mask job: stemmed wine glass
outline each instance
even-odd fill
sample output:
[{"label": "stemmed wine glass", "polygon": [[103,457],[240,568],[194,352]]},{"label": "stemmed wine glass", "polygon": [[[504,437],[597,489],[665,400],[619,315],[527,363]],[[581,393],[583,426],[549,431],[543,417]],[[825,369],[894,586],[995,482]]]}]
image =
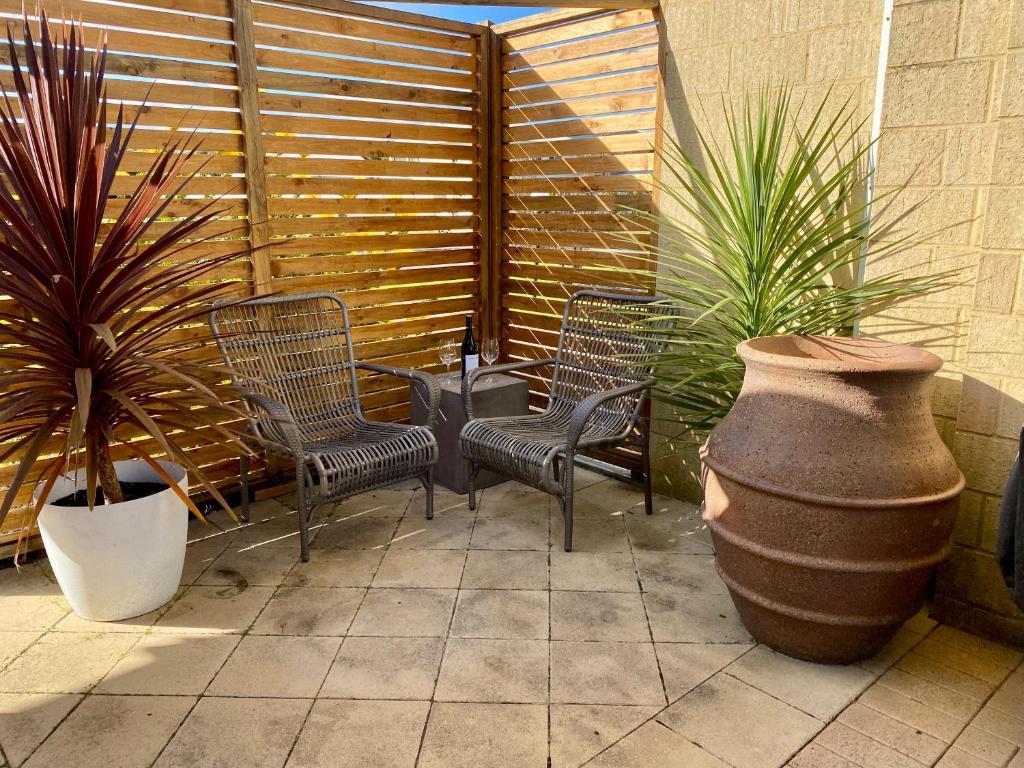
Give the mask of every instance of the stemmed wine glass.
[{"label": "stemmed wine glass", "polygon": [[[482,342],[480,349],[480,354],[483,360],[490,366],[496,361],[499,355],[499,346],[498,339],[494,338],[485,338]],[[494,380],[493,375],[487,375],[484,380],[490,382]]]},{"label": "stemmed wine glass", "polygon": [[459,357],[459,344],[455,341],[451,340],[443,342],[440,348],[440,357],[441,361],[446,367],[446,374],[450,379],[451,375],[450,366]]}]

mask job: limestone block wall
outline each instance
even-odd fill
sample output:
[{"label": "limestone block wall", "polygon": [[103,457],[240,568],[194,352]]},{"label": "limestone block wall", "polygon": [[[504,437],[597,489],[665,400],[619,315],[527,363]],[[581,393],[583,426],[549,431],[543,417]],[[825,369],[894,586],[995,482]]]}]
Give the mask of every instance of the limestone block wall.
[{"label": "limestone block wall", "polygon": [[[946,360],[933,403],[938,426],[968,479],[956,526],[954,550],[936,585],[935,609],[946,622],[1024,644],[1024,618],[1008,599],[993,559],[998,503],[1024,419],[1024,51],[1024,0],[895,0],[892,8],[879,0],[666,0],[665,5],[665,126],[691,152],[695,122],[719,130],[722,97],[735,100],[748,88],[787,82],[813,99],[830,85],[839,98],[852,94],[863,114],[880,118],[882,130],[878,151],[876,216],[888,221],[905,212],[900,231],[917,231],[920,243],[899,256],[867,265],[867,271],[932,272],[959,269],[957,285],[864,324],[862,332],[929,347]],[[655,474],[660,490],[688,498],[700,496],[695,453],[666,445],[671,425],[663,422],[655,455]],[[881,102],[876,98],[884,16],[891,11]],[[884,193],[903,183],[908,188],[890,202]]]}]

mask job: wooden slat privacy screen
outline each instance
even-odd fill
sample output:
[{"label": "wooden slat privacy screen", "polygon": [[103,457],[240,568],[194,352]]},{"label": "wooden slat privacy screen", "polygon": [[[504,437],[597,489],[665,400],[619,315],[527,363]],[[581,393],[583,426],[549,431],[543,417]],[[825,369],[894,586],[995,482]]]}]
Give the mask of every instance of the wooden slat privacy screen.
[{"label": "wooden slat privacy screen", "polygon": [[[607,283],[600,267],[611,262],[609,233],[633,227],[620,205],[648,208],[657,93],[657,26],[651,10],[537,16],[539,23],[502,36],[492,29],[335,0],[62,0],[46,4],[49,15],[80,18],[88,35],[108,33],[108,91],[112,102],[123,101],[129,118],[142,108],[141,124],[108,210],[116,211],[159,145],[194,128],[203,138],[204,171],[168,212],[173,217],[218,195],[230,221],[217,226],[218,239],[199,247],[220,254],[244,241],[272,244],[269,249],[220,271],[212,279],[237,283],[237,294],[331,290],[342,294],[351,309],[358,357],[437,371],[439,341],[460,335],[464,314],[476,314],[480,331],[502,336],[504,358],[547,355],[565,297],[581,284]],[[363,382],[365,410],[373,418],[402,419],[408,414],[408,390],[391,380],[373,377]],[[196,449],[194,459],[226,486],[237,484],[237,460],[209,449]],[[18,24],[22,13],[22,0],[0,0],[0,19]],[[9,554],[18,514],[11,514],[0,534],[0,557]],[[0,84],[12,86],[7,46],[0,53]],[[0,466],[0,487],[14,470]]]}]

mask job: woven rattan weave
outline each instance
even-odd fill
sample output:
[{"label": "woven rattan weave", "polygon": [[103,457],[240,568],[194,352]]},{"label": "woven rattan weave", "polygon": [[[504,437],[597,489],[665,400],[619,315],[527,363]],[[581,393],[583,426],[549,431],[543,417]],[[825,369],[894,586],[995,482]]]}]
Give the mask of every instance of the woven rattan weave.
[{"label": "woven rattan weave", "polygon": [[[573,493],[573,469],[577,451],[633,443],[641,449],[647,514],[652,511],[649,445],[649,421],[640,415],[653,379],[650,375],[655,359],[665,346],[664,331],[675,318],[671,310],[651,296],[586,290],[575,293],[566,304],[555,358],[511,363],[474,370],[463,382],[463,402],[469,420],[460,435],[460,448],[470,470],[469,505],[475,509],[474,477],[482,466],[560,497],[565,524],[564,550],[572,549]],[[553,371],[547,407],[530,415],[473,419],[470,392],[479,375],[521,370],[550,365]]]},{"label": "woven rattan weave", "polygon": [[[354,361],[347,310],[342,300],[333,294],[324,292],[260,298],[216,305],[210,316],[211,328],[250,416],[246,439],[259,449],[295,461],[296,496],[302,560],[309,559],[309,532],[314,512],[323,503],[336,502],[353,495],[406,478],[418,478],[426,489],[426,517],[433,518],[433,466],[439,454],[433,432],[441,391],[434,377],[424,373]],[[430,418],[427,427],[366,420],[362,412],[356,370],[407,378],[421,384],[412,388],[415,396],[426,397]],[[248,519],[248,458],[242,459],[242,515]]]}]

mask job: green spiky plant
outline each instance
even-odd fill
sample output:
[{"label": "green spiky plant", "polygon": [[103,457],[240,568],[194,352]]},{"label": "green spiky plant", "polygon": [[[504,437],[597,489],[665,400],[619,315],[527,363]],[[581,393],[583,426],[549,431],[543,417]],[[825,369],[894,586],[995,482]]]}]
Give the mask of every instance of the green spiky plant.
[{"label": "green spiky plant", "polygon": [[[656,366],[656,397],[672,407],[681,435],[698,439],[729,412],[740,390],[745,368],[735,349],[738,343],[755,337],[786,334],[850,335],[860,319],[950,284],[951,272],[922,277],[890,273],[856,281],[862,263],[890,258],[917,241],[896,233],[909,210],[882,225],[873,221],[866,191],[871,180],[868,159],[871,144],[858,142],[866,123],[858,119],[850,99],[832,109],[836,99],[829,93],[809,111],[794,103],[792,88],[748,94],[739,110],[724,104],[726,136],[720,145],[708,129],[695,128],[699,153],[690,154],[674,139],[662,150],[663,178],[658,181],[664,201],[676,204],[681,216],[646,216],[645,227],[659,235],[649,257],[659,265],[658,290],[681,315]],[[874,199],[876,212],[902,190],[898,188]]]},{"label": "green spiky plant", "polygon": [[57,35],[41,10],[38,41],[26,17],[20,47],[8,28],[8,56],[12,66],[13,98],[6,90],[0,109],[0,295],[6,297],[0,309],[0,460],[16,467],[0,507],[0,524],[11,509],[21,488],[38,472],[39,501],[24,519],[18,549],[60,473],[84,468],[89,507],[96,503],[98,485],[107,504],[124,499],[110,453],[115,446],[149,464],[198,516],[200,512],[153,458],[162,454],[178,462],[226,508],[225,501],[181,446],[219,444],[241,453],[245,448],[224,422],[240,418],[223,372],[189,358],[202,339],[209,302],[233,286],[202,281],[220,266],[251,251],[247,248],[221,256],[204,256],[202,229],[218,219],[216,200],[177,220],[167,220],[168,207],[200,169],[195,167],[196,142],[171,142],[159,152],[115,216],[106,210],[114,183],[137,124],[127,123],[120,107],[110,128],[104,82],[106,48],[103,36],[90,56],[79,25],[63,25]]}]

